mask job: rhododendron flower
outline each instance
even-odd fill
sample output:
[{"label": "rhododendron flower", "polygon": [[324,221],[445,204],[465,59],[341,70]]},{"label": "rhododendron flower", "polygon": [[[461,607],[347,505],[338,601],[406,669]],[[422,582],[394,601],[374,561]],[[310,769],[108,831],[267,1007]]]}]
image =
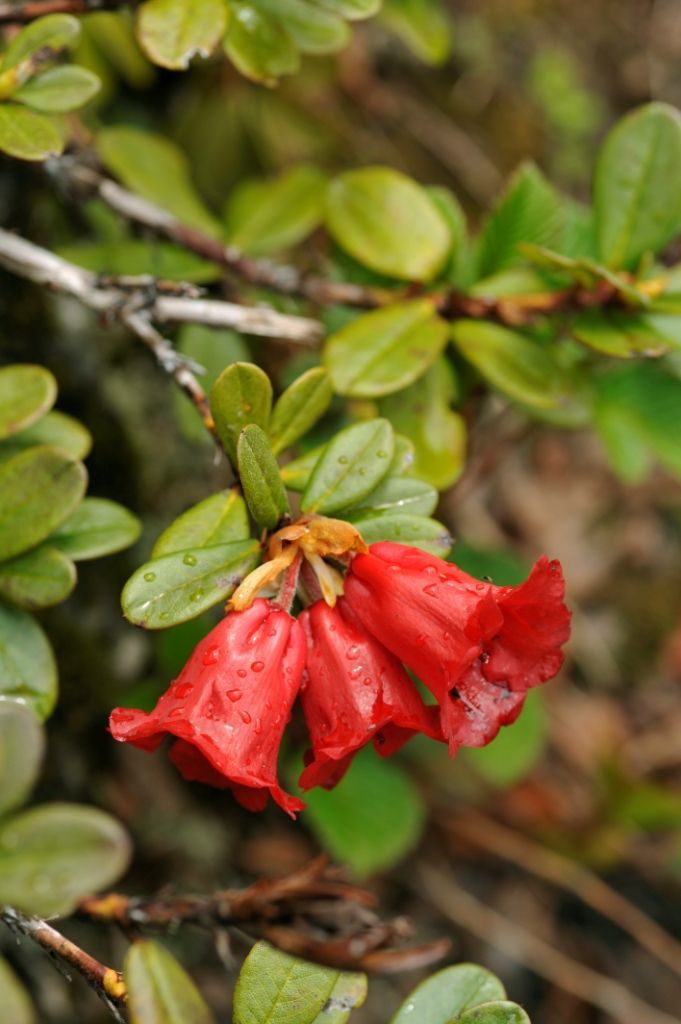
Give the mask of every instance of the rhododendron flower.
[{"label": "rhododendron flower", "polygon": [[345,581],[346,600],[366,628],[416,674],[434,694],[440,704],[442,729],[453,754],[460,745],[481,746],[493,739],[501,726],[516,720],[527,690],[555,676],[563,661],[562,646],[569,637],[569,613],[563,602],[564,584],[560,563],[541,557],[526,582],[516,587],[501,587],[475,580],[457,567],[414,548],[392,543],[372,544],[368,553],[355,555]]},{"label": "rhododendron flower", "polygon": [[355,753],[371,741],[381,756],[391,755],[418,731],[437,739],[442,739],[437,708],[426,706],[400,662],[362,626],[343,598],[332,608],[320,600],[298,616],[307,636],[307,659],[301,695],[303,710],[312,743],[299,783],[304,790],[320,784],[329,788],[337,783],[345,773]]},{"label": "rhododendron flower", "polygon": [[114,737],[146,750],[155,750],[166,734],[176,738],[170,757],[185,778],[231,789],[238,801],[252,811],[264,808],[269,795],[292,816],[305,806],[300,800],[284,792],[277,783],[276,770],[280,742],[300,685],[305,657],[305,638],[301,626],[286,612],[263,599],[257,599],[247,611],[230,613],[198,644],[181,673],[150,713],[122,708],[113,710],[109,728]]}]

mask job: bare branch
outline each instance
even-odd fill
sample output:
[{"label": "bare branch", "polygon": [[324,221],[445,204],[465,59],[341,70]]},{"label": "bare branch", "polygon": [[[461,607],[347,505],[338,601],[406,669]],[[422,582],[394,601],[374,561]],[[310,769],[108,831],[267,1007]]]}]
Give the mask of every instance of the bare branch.
[{"label": "bare branch", "polygon": [[127,996],[126,987],[121,974],[111,967],[107,967],[87,953],[40,918],[25,916],[13,908],[5,907],[0,917],[11,930],[20,936],[26,936],[43,948],[58,964],[67,965],[78,972],[103,1001],[117,1024],[125,1024],[126,1019],[121,1011],[125,1007]]}]

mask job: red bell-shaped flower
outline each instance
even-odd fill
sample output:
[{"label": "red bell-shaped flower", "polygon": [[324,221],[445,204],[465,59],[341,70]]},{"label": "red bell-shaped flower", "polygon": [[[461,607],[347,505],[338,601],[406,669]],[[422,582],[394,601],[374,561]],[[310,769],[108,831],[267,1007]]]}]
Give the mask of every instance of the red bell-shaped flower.
[{"label": "red bell-shaped flower", "polygon": [[302,706],[312,743],[299,784],[304,790],[320,784],[330,789],[343,777],[356,751],[372,740],[379,755],[390,756],[418,731],[437,739],[443,739],[437,707],[427,707],[400,662],[364,628],[342,597],[333,608],[320,600],[299,616],[307,638],[307,662],[301,694]]},{"label": "red bell-shaped flower", "polygon": [[177,739],[169,755],[185,778],[232,790],[239,803],[252,810],[262,810],[270,796],[293,817],[305,804],[283,791],[277,782],[276,771],[280,742],[300,686],[305,658],[305,637],[299,624],[286,612],[259,598],[247,611],[230,613],[198,644],[181,673],[150,713],[120,707],[112,711],[109,728],[114,738],[147,750],[155,750],[167,733]]},{"label": "red bell-shaped flower", "polygon": [[345,599],[367,629],[419,676],[440,703],[442,728],[452,753],[460,746],[482,746],[494,738],[501,725],[510,724],[519,714],[527,689],[551,679],[564,661],[561,648],[570,635],[570,615],[563,602],[564,584],[560,563],[540,557],[526,582],[516,587],[500,587],[474,579],[455,566],[412,547],[389,543],[374,544],[367,554],[355,555],[345,581]]}]

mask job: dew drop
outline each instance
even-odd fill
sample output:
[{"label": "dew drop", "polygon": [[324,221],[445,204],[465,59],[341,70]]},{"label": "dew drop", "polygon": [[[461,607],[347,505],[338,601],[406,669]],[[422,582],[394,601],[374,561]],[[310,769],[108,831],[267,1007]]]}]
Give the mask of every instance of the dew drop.
[{"label": "dew drop", "polygon": [[426,646],[427,639],[426,634],[421,633],[416,636],[415,640],[415,644],[420,647]]},{"label": "dew drop", "polygon": [[264,705],[266,710],[272,710],[272,703],[269,701],[265,701],[265,705]]},{"label": "dew drop", "polygon": [[268,631],[267,635],[270,637],[276,637],[277,633],[277,632],[276,628],[272,628],[272,629]]},{"label": "dew drop", "polygon": [[149,582],[153,582],[156,578],[156,576],[155,572],[146,572],[143,577],[145,581]]},{"label": "dew drop", "polygon": [[241,710],[239,713],[242,720],[245,724],[250,724],[252,720],[251,716],[246,710]]},{"label": "dew drop", "polygon": [[262,671],[264,667],[264,662],[260,661],[255,661],[251,664],[251,668],[253,672],[258,673]]},{"label": "dew drop", "polygon": [[349,673],[350,677],[354,679],[358,678],[364,670],[362,665],[357,665],[352,668]]},{"label": "dew drop", "polygon": [[476,584],[476,589],[477,591],[481,591],[485,590],[485,584],[483,583],[480,583]]},{"label": "dew drop", "polygon": [[362,476],[366,475],[366,468],[361,466],[358,470],[358,476]]},{"label": "dew drop", "polygon": [[170,710],[168,717],[171,718],[177,718],[182,716],[185,712],[185,708],[179,706]]},{"label": "dew drop", "polygon": [[349,459],[348,456],[343,455],[338,458],[337,462],[344,465],[349,463]]},{"label": "dew drop", "polygon": [[198,601],[203,597],[204,593],[203,589],[200,588],[194,592],[190,596],[190,601],[194,602]]},{"label": "dew drop", "polygon": [[239,689],[232,689],[227,691],[226,690],[226,695],[231,702],[234,703],[238,702],[242,696],[242,691]]},{"label": "dew drop", "polygon": [[255,722],[254,730],[256,735],[260,735],[262,732],[262,722],[260,718],[257,718]]},{"label": "dew drop", "polygon": [[388,453],[384,450],[381,449],[376,452],[378,458],[386,458]]},{"label": "dew drop", "polygon": [[367,676],[362,679],[362,684],[367,687],[372,685],[373,680],[371,676]]},{"label": "dew drop", "polygon": [[429,575],[435,575],[437,572],[436,566],[428,565],[424,567],[423,572]]},{"label": "dew drop", "polygon": [[349,660],[356,660],[360,654],[360,650],[359,646],[355,645],[351,645],[348,649],[346,653],[346,658]]},{"label": "dew drop", "polygon": [[178,685],[175,689],[174,687],[173,696],[179,699],[183,699],[188,696],[191,692],[193,688],[192,684],[188,683]]},{"label": "dew drop", "polygon": [[191,566],[195,566],[197,563],[197,558],[193,555],[187,552],[183,557],[182,561],[184,565]]},{"label": "dew drop", "polygon": [[437,597],[438,595],[437,588],[437,584],[430,584],[423,588],[423,593],[431,597]]},{"label": "dew drop", "polygon": [[210,646],[204,654],[202,661],[204,666],[208,666],[217,663],[219,659],[219,646]]},{"label": "dew drop", "polygon": [[246,669],[241,668],[237,670],[237,675],[241,678],[246,678],[247,674],[248,674]]},{"label": "dew drop", "polygon": [[165,620],[169,619],[170,615],[170,613],[166,611],[162,612],[161,612],[159,617],[161,620]]}]

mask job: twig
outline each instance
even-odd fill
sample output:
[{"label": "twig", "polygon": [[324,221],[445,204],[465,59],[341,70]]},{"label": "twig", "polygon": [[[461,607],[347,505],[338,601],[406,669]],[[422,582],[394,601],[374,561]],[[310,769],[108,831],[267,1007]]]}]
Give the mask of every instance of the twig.
[{"label": "twig", "polygon": [[121,974],[111,967],[107,967],[87,953],[40,918],[26,916],[12,908],[6,907],[0,914],[1,918],[14,933],[28,937],[46,951],[57,963],[67,965],[77,971],[104,1002],[112,1016],[120,1024],[125,1024],[125,1017],[121,1011],[125,1007],[127,998],[126,987]]},{"label": "twig", "polygon": [[134,310],[135,302],[143,308],[150,319],[161,323],[172,322],[200,323],[215,327],[231,327],[247,334],[283,339],[303,345],[314,345],[322,335],[322,327],[316,320],[283,314],[265,308],[249,307],[223,301],[167,294],[161,288],[153,294],[142,288],[136,293],[128,287],[118,287],[113,284],[102,284],[97,275],[61,258],[54,253],[0,228],[0,265],[20,276],[57,291],[71,295],[94,311],[116,318],[123,312]]},{"label": "twig", "polygon": [[622,1024],[676,1024],[672,1016],[645,1003],[619,982],[576,961],[490,907],[461,887],[447,870],[429,866],[418,870],[419,891],[426,893],[434,906],[447,918],[502,952],[516,962],[528,967],[537,974],[587,1003],[597,1007]]},{"label": "twig", "polygon": [[76,14],[88,13],[134,6],[135,0],[27,0],[23,2],[19,0],[11,2],[0,3],[0,24],[25,23],[46,15],[55,13]]},{"label": "twig", "polygon": [[449,832],[471,844],[507,860],[536,875],[574,894],[586,904],[616,924],[626,932],[641,946],[676,973],[681,973],[681,944],[643,912],[586,868],[473,810],[468,810],[465,815],[443,818],[441,824]]}]

